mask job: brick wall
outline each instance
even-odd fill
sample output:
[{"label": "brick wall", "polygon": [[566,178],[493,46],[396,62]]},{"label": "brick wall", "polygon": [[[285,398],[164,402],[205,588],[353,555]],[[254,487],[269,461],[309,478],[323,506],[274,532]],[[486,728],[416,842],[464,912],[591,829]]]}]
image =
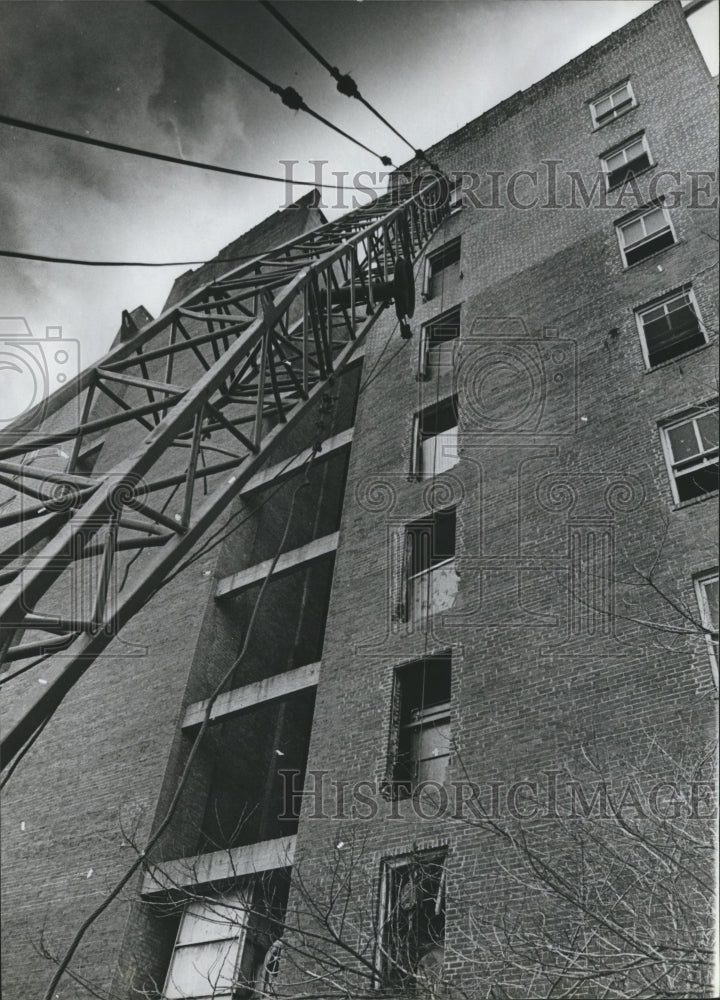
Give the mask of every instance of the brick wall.
[{"label": "brick wall", "polygon": [[[401,344],[390,320],[377,324],[367,345],[366,366],[387,365],[360,396],[308,768],[341,783],[380,782],[386,774],[394,671],[399,665],[452,648],[452,734],[457,745],[450,780],[510,785],[521,778],[540,781],[545,768],[593,777],[582,763],[582,749],[605,760],[608,775],[622,781],[642,759],[651,775],[667,778],[669,763],[653,746],[677,757],[713,734],[717,700],[704,639],[698,633],[666,639],[638,619],[687,625],[670,607],[670,601],[696,612],[692,575],[717,564],[713,497],[680,507],[673,503],[657,423],[712,396],[717,355],[716,222],[717,172],[709,178],[705,207],[691,206],[691,171],[715,171],[717,95],[677,4],[661,4],[541,82],[456,132],[429,151],[446,171],[484,173],[476,192],[484,206],[492,202],[490,170],[503,173],[503,207],[463,207],[432,240],[430,251],[460,234],[462,243],[460,292],[419,304],[413,323],[416,336],[394,360],[385,343]],[[360,822],[348,803],[344,819],[321,818],[309,793],[295,856],[306,890],[322,898],[329,865],[354,838],[364,840],[357,864],[359,882],[376,892],[381,858],[443,841],[449,844],[448,971],[464,989],[479,988],[466,937],[473,913],[500,926],[516,904],[513,884],[503,872],[514,860],[501,839],[464,821],[419,819],[408,801],[392,807],[375,794],[378,815]],[[506,180],[519,170],[544,172],[543,161],[557,161],[557,203],[570,204],[572,170],[591,188],[602,151],[644,129],[656,166],[637,179],[642,205],[659,170],[680,171],[678,205],[669,209],[679,242],[656,256],[624,270],[613,224],[634,206],[544,207],[548,191],[540,189],[536,208],[515,208],[508,202]],[[451,613],[436,616],[429,629],[412,629],[391,617],[398,588],[388,556],[389,539],[434,507],[457,503],[459,592]],[[650,372],[646,370],[633,309],[691,281],[707,328],[707,346]],[[461,461],[434,486],[410,477],[414,414],[455,391],[459,398]],[[454,373],[422,382],[418,334],[422,324],[461,302],[462,330]],[[588,577],[609,582],[612,594],[577,594],[578,582],[567,575],[571,531],[587,546],[605,532],[615,565],[598,556]],[[639,105],[614,122],[594,132],[588,100],[629,76]],[[517,181],[517,199],[528,203],[536,192]],[[366,895],[352,912],[371,924]],[[593,600],[612,612],[589,622]],[[653,565],[659,595],[640,576]],[[484,991],[493,980],[489,967],[481,976]]]}]

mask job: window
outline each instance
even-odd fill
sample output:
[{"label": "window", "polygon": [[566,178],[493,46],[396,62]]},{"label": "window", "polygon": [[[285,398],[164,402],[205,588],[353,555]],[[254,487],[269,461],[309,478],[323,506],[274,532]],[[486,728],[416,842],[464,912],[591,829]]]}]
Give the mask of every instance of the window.
[{"label": "window", "polygon": [[454,363],[455,351],[460,332],[460,308],[455,308],[434,319],[423,328],[421,346],[422,368],[422,376],[426,381],[452,371]]},{"label": "window", "polygon": [[636,214],[626,221],[616,224],[625,266],[629,266],[668,246],[673,245],[676,241],[668,212],[663,206],[659,205],[642,210],[641,214]]},{"label": "window", "polygon": [[245,1000],[255,996],[258,987],[273,980],[279,960],[279,942],[274,940],[279,929],[273,916],[260,916],[261,903],[252,908],[244,893],[237,890],[221,895],[192,900],[183,911],[162,997],[166,1000],[181,998],[196,1000]]},{"label": "window", "polygon": [[645,136],[641,134],[601,156],[602,165],[606,175],[607,190],[613,189],[623,183],[628,177],[640,172],[651,165],[650,151]]},{"label": "window", "polygon": [[458,280],[460,272],[460,238],[458,237],[428,256],[426,261],[424,293],[427,298],[433,298],[450,290],[454,283]]},{"label": "window", "polygon": [[719,606],[720,596],[718,570],[714,570],[695,579],[695,585],[702,625],[707,631],[706,638],[714,677],[717,685],[718,675],[718,640],[720,611]]},{"label": "window", "polygon": [[446,778],[451,749],[450,708],[451,694],[451,661],[449,655],[408,664],[397,671],[395,689],[396,728],[393,737],[392,779],[394,793],[403,796],[411,794],[413,788],[425,781],[443,782]]},{"label": "window", "polygon": [[691,416],[687,416],[661,428],[675,499],[681,502],[710,493],[718,489],[718,406],[713,406]]},{"label": "window", "polygon": [[186,907],[182,916],[163,994],[163,998],[232,998],[239,978],[240,955],[246,932],[248,907],[243,895],[238,892],[221,896],[192,901]]},{"label": "window", "polygon": [[382,939],[380,951],[380,966],[383,985],[402,990],[404,995],[430,999],[442,995],[442,969],[444,961],[446,876],[445,851],[419,852],[410,858],[386,860],[383,864],[382,895]]},{"label": "window", "polygon": [[406,619],[413,622],[422,622],[429,616],[452,606],[457,590],[457,577],[454,566],[456,521],[455,507],[435,512],[431,517],[415,522],[407,527],[405,552],[406,568]]},{"label": "window", "polygon": [[455,214],[463,208],[463,193],[462,178],[459,178],[453,185],[450,191],[449,200],[449,214]]},{"label": "window", "polygon": [[600,96],[590,103],[591,114],[594,126],[599,127],[615,119],[637,105],[629,80]]},{"label": "window", "polygon": [[420,476],[430,476],[437,475],[452,468],[459,461],[458,448],[458,432],[457,397],[452,397],[421,413],[415,420],[415,449],[413,471]]},{"label": "window", "polygon": [[701,327],[697,306],[691,288],[687,289],[674,293],[651,305],[637,311],[636,316],[646,362],[651,367],[679,356],[696,347],[701,346],[707,341]]}]

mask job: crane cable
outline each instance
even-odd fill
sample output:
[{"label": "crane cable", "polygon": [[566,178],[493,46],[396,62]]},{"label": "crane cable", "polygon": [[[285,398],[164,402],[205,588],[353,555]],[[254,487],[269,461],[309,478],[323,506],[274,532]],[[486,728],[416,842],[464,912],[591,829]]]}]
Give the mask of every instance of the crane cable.
[{"label": "crane cable", "polygon": [[333,77],[337,84],[338,91],[345,96],[358,100],[405,144],[409,147],[417,158],[427,163],[431,168],[439,173],[439,168],[428,159],[424,151],[417,148],[404,136],[368,101],[362,96],[354,79],[348,74],[341,74],[338,68],[329,63],[302,34],[299,30],[292,25],[269,0],[258,0],[261,4]]},{"label": "crane cable", "polygon": [[391,159],[378,153],[313,110],[307,105],[299,93],[292,87],[280,87],[209,36],[182,17],[160,0],[147,0],[148,3],[229,60],[264,85],[273,93],[279,96],[284,104],[292,110],[302,110],[333,130],[380,160],[384,166],[394,166]]}]

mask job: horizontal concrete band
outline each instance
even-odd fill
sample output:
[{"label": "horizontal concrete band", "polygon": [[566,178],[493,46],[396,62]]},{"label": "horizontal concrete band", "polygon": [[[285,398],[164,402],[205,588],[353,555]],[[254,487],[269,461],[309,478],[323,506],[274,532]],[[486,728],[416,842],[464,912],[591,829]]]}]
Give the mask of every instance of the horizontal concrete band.
[{"label": "horizontal concrete band", "polygon": [[[308,447],[289,460],[285,460],[259,472],[251,478],[247,484],[239,491],[242,497],[272,483],[277,483],[290,476],[308,461],[312,453],[312,448]],[[322,442],[317,458],[322,459],[328,457],[337,451],[350,445],[353,438],[353,428],[350,428]]]},{"label": "horizontal concrete band", "polygon": [[[209,715],[211,720],[232,716],[261,703],[265,703],[317,685],[320,671],[320,662],[314,662],[223,693],[216,700]],[[199,725],[203,722],[208,702],[204,700],[191,704],[187,709],[182,724],[182,728],[191,728]]]},{"label": "horizontal concrete band", "polygon": [[[273,576],[280,575],[306,563],[316,560],[335,551],[338,547],[339,533],[334,532],[281,555],[274,568]],[[242,590],[264,580],[270,571],[273,560],[269,559],[222,579],[217,583],[216,598],[227,598],[233,596]]]},{"label": "horizontal concrete band", "polygon": [[156,866],[150,866],[151,870],[143,878],[142,895],[151,896],[193,886],[200,886],[220,881],[288,867],[292,865],[295,847],[295,836],[293,835],[221,851],[184,858]]}]

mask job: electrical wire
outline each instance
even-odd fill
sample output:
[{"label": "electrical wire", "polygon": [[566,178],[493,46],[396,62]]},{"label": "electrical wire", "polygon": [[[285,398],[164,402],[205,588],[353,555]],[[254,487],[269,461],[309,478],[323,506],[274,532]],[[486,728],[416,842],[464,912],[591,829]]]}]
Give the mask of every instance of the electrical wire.
[{"label": "electrical wire", "polygon": [[14,251],[0,250],[0,257],[24,260],[94,267],[156,267],[193,266],[209,264],[222,264],[255,259],[264,255],[265,251],[258,250],[254,253],[222,258],[218,260],[213,259],[209,260],[172,261],[158,262],[128,261],[100,261],[77,258],[68,258]]},{"label": "electrical wire", "polygon": [[[0,250],[0,257],[31,261],[91,267],[149,267],[196,266],[211,262],[203,260],[170,261],[158,262],[136,261],[103,261],[74,258],[59,257],[41,254],[34,254],[18,251]],[[229,258],[223,258],[229,263],[236,261],[250,259],[261,256],[261,252]]]},{"label": "electrical wire", "polygon": [[313,110],[307,105],[299,93],[292,87],[281,87],[262,74],[174,11],[160,0],[146,0],[149,4],[215,50],[269,89],[274,94],[280,97],[283,103],[292,110],[301,110],[372,155],[378,158],[384,166],[394,167],[391,159],[378,153]]},{"label": "electrical wire", "polygon": [[330,74],[336,82],[338,91],[345,96],[356,99],[361,103],[402,141],[410,148],[416,157],[428,163],[433,169],[438,170],[436,166],[429,161],[423,150],[417,148],[384,117],[373,105],[362,96],[354,79],[348,74],[341,74],[338,68],[329,63],[302,34],[299,30],[292,25],[269,0],[259,0],[262,6],[305,48]]},{"label": "electrical wire", "polygon": [[[113,151],[205,170],[254,179],[264,180],[284,184],[293,184],[313,188],[328,188],[338,190],[339,185],[318,183],[314,181],[304,181],[227,167],[200,161],[191,160],[147,150],[54,128],[37,123],[0,114],[0,124],[68,140]],[[351,188],[346,190],[351,191],[356,189]]]}]

